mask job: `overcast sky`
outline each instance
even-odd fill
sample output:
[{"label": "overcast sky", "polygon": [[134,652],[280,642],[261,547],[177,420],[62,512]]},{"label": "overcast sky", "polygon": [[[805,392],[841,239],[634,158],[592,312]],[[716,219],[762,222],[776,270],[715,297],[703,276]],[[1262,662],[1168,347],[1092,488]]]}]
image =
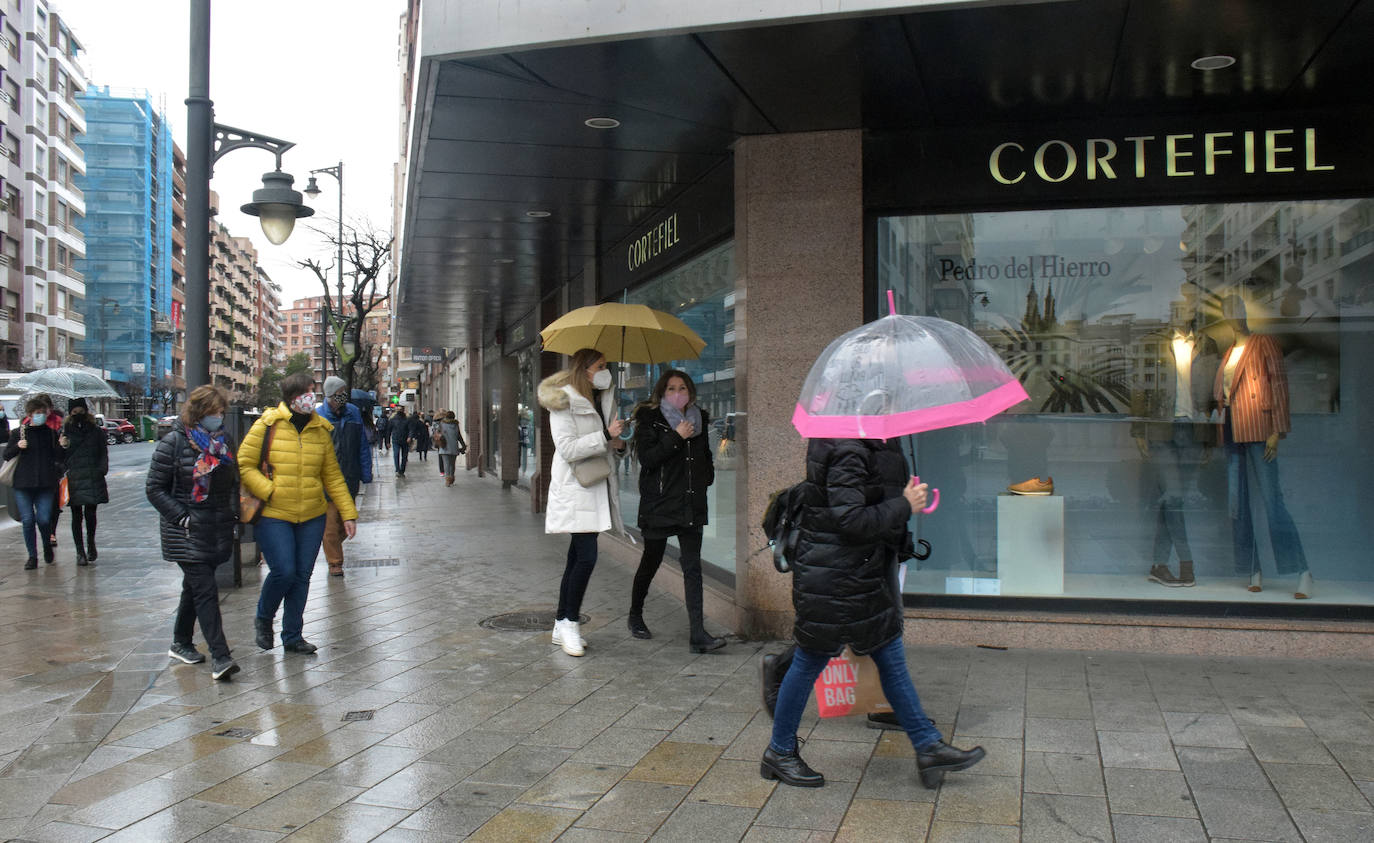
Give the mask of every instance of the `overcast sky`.
[{"label": "overcast sky", "polygon": [[[353,225],[367,219],[384,233],[390,228],[393,165],[397,158],[399,107],[398,32],[404,0],[219,0],[212,4],[210,92],[217,122],[296,143],[284,156],[283,169],[296,177],[295,190],[304,189],[309,170],[344,162],[344,222]],[[144,89],[163,102],[177,142],[185,149],[189,54],[189,1],[178,0],[52,0],[84,48],[91,85]],[[330,175],[317,177],[323,193],[312,203],[318,214],[302,222],[283,246],[272,246],[262,234],[257,219],[237,211],[261,185],[262,174],[273,169],[273,156],[267,151],[243,148],[223,157],[216,167],[211,186],[221,197],[220,219],[234,235],[252,237],[265,270],[283,286],[284,302],[322,292],[312,273],[296,267],[296,261],[313,257],[332,265],[333,248],[307,225],[336,230],[338,185]]]}]

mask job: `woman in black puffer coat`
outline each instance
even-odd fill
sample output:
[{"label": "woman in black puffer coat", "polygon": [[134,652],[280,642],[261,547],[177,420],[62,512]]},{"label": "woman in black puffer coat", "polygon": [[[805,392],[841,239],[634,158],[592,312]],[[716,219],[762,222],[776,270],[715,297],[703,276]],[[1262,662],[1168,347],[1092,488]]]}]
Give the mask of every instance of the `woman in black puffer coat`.
[{"label": "woman in black puffer coat", "polygon": [[695,385],[684,371],[670,370],[661,375],[648,400],[635,414],[636,428],[634,440],[640,466],[638,524],[646,544],[633,583],[628,628],[634,637],[644,639],[653,637],[643,620],[642,608],[652,580],[661,563],[670,537],[677,536],[680,548],[679,562],[684,582],[684,598],[689,618],[689,649],[701,653],[722,648],[726,641],[708,634],[704,624],[701,554],[703,530],[708,514],[707,488],[715,481],[709,437],[709,415],[697,406]]},{"label": "woman in black puffer coat", "polygon": [[193,390],[172,429],[160,440],[152,458],[146,484],[146,495],[159,513],[163,557],[177,564],[183,572],[182,592],[168,655],[190,665],[206,661],[192,642],[193,625],[198,621],[211,653],[213,679],[226,679],[239,669],[231,657],[222,626],[214,568],[231,557],[238,518],[239,474],[231,443],[221,427],[228,402],[223,389],[206,385]]},{"label": "woman in black puffer coat", "polygon": [[[62,431],[63,443],[66,448],[66,473],[72,520],[71,528],[78,566],[86,566],[98,558],[95,538],[97,525],[96,507],[109,501],[106,476],[109,471],[107,433],[95,424],[83,398],[75,398],[69,403],[68,414]],[[83,521],[86,526],[83,543]]]},{"label": "woman in black puffer coat", "polygon": [[922,782],[928,789],[938,786],[944,772],[967,769],[986,754],[980,747],[965,751],[949,746],[924,712],[909,675],[902,643],[902,609],[895,574],[899,552],[910,543],[907,524],[911,516],[926,505],[927,486],[915,484],[896,440],[811,439],[807,451],[808,496],[815,504],[805,508],[794,566],[793,595],[797,649],[776,698],[772,738],[761,762],[761,775],[795,786],[822,786],[825,779],[802,760],[797,751],[796,731],[814,683],[831,658],[848,645],[858,654],[871,656],[878,670],[884,694],[915,749]]}]

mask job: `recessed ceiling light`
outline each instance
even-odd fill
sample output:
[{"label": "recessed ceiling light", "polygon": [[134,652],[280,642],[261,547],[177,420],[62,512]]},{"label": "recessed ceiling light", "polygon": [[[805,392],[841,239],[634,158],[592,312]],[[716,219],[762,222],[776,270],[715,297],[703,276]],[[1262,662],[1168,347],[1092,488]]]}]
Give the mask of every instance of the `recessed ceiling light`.
[{"label": "recessed ceiling light", "polygon": [[585,125],[591,128],[598,129],[613,129],[621,125],[620,121],[616,119],[608,117],[593,117],[584,121]]},{"label": "recessed ceiling light", "polygon": [[546,218],[551,216],[551,212],[546,210],[526,210],[526,216],[530,218]]},{"label": "recessed ceiling light", "polygon": [[1229,67],[1236,63],[1236,59],[1232,56],[1221,54],[1199,57],[1190,64],[1193,69],[1205,71],[1217,70]]}]

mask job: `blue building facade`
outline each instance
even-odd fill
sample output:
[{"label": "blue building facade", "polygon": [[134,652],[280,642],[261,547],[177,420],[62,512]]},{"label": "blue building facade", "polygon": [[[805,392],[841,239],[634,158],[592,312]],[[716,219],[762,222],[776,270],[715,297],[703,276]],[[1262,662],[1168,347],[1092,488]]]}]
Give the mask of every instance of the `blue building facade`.
[{"label": "blue building facade", "polygon": [[76,180],[86,199],[87,211],[84,221],[86,257],[76,263],[86,279],[85,315],[88,334],[80,350],[89,365],[106,370],[108,380],[129,398],[132,410],[141,409],[147,396],[172,375],[173,301],[172,239],[173,219],[173,140],[166,119],[146,92],[119,91],[92,85],[78,99],[86,114],[87,130],[81,141],[87,172]]}]

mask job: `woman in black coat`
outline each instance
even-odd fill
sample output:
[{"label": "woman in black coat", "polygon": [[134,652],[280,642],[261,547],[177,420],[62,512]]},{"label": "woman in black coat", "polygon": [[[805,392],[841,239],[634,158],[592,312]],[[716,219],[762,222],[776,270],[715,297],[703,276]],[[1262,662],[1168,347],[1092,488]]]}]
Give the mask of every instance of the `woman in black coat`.
[{"label": "woman in black coat", "polygon": [[644,539],[644,549],[633,583],[628,628],[635,638],[648,639],[653,636],[642,619],[643,605],[652,580],[661,563],[670,537],[677,536],[690,632],[689,645],[693,652],[703,653],[723,647],[726,641],[709,634],[704,627],[703,588],[701,565],[702,532],[708,516],[707,488],[714,482],[714,470],[708,434],[710,416],[696,405],[696,385],[684,371],[670,370],[659,378],[648,401],[636,411],[635,449],[640,463],[638,524]]},{"label": "woman in black coat", "polygon": [[159,513],[163,557],[177,564],[183,572],[182,592],[168,655],[190,665],[206,661],[192,642],[194,624],[198,621],[211,653],[213,680],[227,679],[238,671],[224,636],[214,569],[231,556],[238,519],[239,474],[231,443],[221,427],[228,404],[226,393],[218,387],[206,385],[193,390],[171,430],[159,441],[153,456],[146,483],[146,496]]},{"label": "woman in black coat", "polygon": [[28,555],[25,570],[37,569],[37,545],[41,540],[45,562],[52,565],[55,560],[53,546],[48,540],[52,533],[58,487],[63,471],[62,462],[66,454],[59,441],[58,423],[49,416],[53,403],[48,395],[40,394],[26,401],[25,416],[11,433],[4,454],[4,460],[18,459],[12,483]]},{"label": "woman in black coat", "polygon": [[[106,477],[108,470],[108,448],[105,430],[95,423],[88,409],[84,398],[76,398],[69,403],[68,416],[63,427],[61,443],[66,450],[66,458],[68,494],[72,517],[71,528],[78,566],[86,566],[97,558],[95,538],[97,524],[96,507],[109,501]],[[85,534],[83,543],[83,520],[85,524]]]},{"label": "woman in black coat", "polygon": [[761,762],[761,776],[796,786],[822,786],[825,780],[799,757],[795,734],[814,683],[828,662],[848,644],[858,655],[870,655],[878,670],[884,694],[915,749],[922,783],[928,788],[938,787],[944,772],[970,768],[986,755],[980,746],[966,752],[949,746],[924,712],[908,672],[902,640],[903,617],[895,574],[899,552],[910,543],[907,524],[911,516],[926,505],[927,486],[915,484],[896,440],[811,439],[807,451],[808,498],[815,503],[805,508],[793,571],[794,633],[798,648],[777,695],[772,738]]}]

